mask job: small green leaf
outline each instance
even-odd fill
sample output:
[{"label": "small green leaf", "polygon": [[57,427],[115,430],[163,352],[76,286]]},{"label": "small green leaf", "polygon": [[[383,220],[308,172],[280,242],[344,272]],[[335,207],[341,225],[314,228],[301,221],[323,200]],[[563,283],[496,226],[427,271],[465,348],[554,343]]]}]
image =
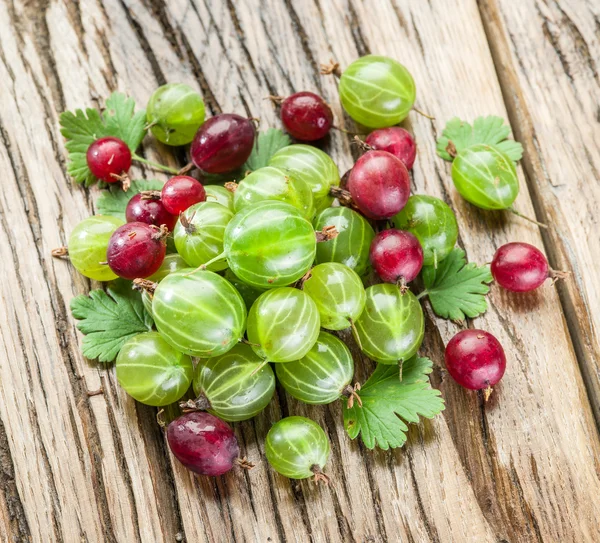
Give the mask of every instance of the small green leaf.
[{"label": "small green leaf", "polygon": [[359,393],[362,403],[362,408],[356,401],[350,409],[344,407],[344,424],[350,438],[354,439],[360,434],[366,447],[372,449],[376,446],[383,449],[402,447],[406,441],[406,436],[408,429],[407,423],[419,423],[419,415],[431,419],[444,410],[444,402],[439,391],[430,387],[428,376],[432,370],[432,362],[427,358],[415,356],[403,363],[403,378],[400,382],[398,366],[379,364],[371,376],[362,387]]},{"label": "small green leaf", "polygon": [[102,115],[96,109],[88,108],[84,110],[78,109],[73,112],[63,112],[60,116],[61,133],[66,139],[65,146],[68,152],[69,162],[67,168],[68,173],[78,182],[88,186],[97,181],[90,171],[87,165],[86,155],[89,145],[101,137],[112,136],[120,138],[127,143],[133,153],[136,150],[144,136],[145,110],[134,112],[135,106],[135,101],[121,93],[114,93],[106,100],[106,109]]},{"label": "small green leaf", "polygon": [[132,98],[128,98],[122,93],[114,92],[106,101],[106,108],[103,114],[107,134],[118,138],[124,141],[129,147],[133,154],[139,146],[145,134],[146,114],[144,109],[135,112],[135,102]]},{"label": "small green leaf", "polygon": [[144,308],[140,293],[131,289],[131,282],[120,280],[116,280],[109,285],[107,292],[99,289],[90,291],[89,296],[83,295],[77,296],[72,300],[70,305],[73,316],[78,320],[77,327],[85,336],[82,343],[82,349],[83,355],[90,359],[97,359],[101,362],[110,362],[114,360],[124,343],[136,335],[151,330],[153,325],[152,318]]},{"label": "small green leaf", "polygon": [[256,139],[252,153],[242,168],[243,172],[250,170],[254,171],[260,168],[267,166],[270,159],[277,151],[291,144],[290,137],[280,129],[270,128],[265,131],[259,133]]},{"label": "small green leaf", "polygon": [[125,213],[128,202],[137,193],[148,190],[162,190],[164,183],[158,180],[151,179],[147,180],[133,180],[128,191],[123,191],[120,184],[112,184],[104,191],[100,195],[96,203],[97,214],[104,215],[111,215],[119,218],[125,221]]},{"label": "small green leaf", "polygon": [[473,263],[466,263],[464,250],[455,247],[444,260],[438,264],[437,269],[433,266],[424,266],[421,273],[425,286],[425,292],[429,297],[433,310],[438,316],[460,322],[464,320],[466,316],[473,318],[487,311],[487,303],[485,296],[489,291],[489,286],[485,283],[490,283],[493,279],[488,265],[478,266]]},{"label": "small green leaf", "polygon": [[507,139],[510,133],[510,127],[504,124],[504,120],[499,116],[477,117],[472,125],[455,117],[448,122],[437,142],[437,151],[439,156],[448,161],[454,160],[447,149],[450,142],[454,145],[457,153],[475,144],[485,144],[494,146],[505,154],[512,160],[516,162],[522,158],[522,145],[518,142]]}]

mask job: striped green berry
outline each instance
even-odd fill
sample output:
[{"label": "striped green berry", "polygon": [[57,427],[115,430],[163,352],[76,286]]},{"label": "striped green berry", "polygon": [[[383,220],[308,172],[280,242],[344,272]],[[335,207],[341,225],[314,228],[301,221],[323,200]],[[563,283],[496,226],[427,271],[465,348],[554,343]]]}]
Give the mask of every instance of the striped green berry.
[{"label": "striped green berry", "polygon": [[108,243],[114,231],[125,223],[122,219],[112,216],[96,215],[83,220],[74,228],[69,239],[69,258],[74,267],[84,276],[99,281],[108,281],[118,278],[106,263]]},{"label": "striped green berry", "polygon": [[339,206],[326,209],[317,215],[315,222],[315,230],[321,230],[327,226],[334,226],[338,232],[338,236],[333,239],[318,244],[315,261],[318,265],[325,262],[338,262],[352,268],[360,277],[365,273],[369,264],[369,249],[375,234],[374,230],[366,219],[351,209]]},{"label": "striped green berry", "polygon": [[136,336],[131,339],[121,348],[116,361],[116,372],[118,381],[121,386],[128,394],[141,403],[154,406],[164,406],[175,402],[181,398],[189,388],[193,375],[193,368],[191,358],[175,349],[157,332],[147,332]]},{"label": "striped green berry", "polygon": [[331,186],[339,186],[340,182],[339,170],[330,157],[324,152],[310,145],[300,144],[295,144],[283,148],[273,155],[268,165],[283,169],[293,180],[300,180],[310,187],[313,193],[315,207],[318,212],[330,206],[334,199],[329,194]]},{"label": "striped green berry", "polygon": [[220,204],[228,209],[232,212],[234,212],[233,197],[234,197],[233,193],[224,187],[219,185],[204,185],[206,196],[206,201]]},{"label": "striped green berry", "polygon": [[265,360],[278,363],[294,361],[303,357],[313,347],[319,335],[320,323],[319,313],[316,304],[305,292],[289,287],[284,287],[267,291],[260,296],[252,306],[248,316],[248,325],[247,329],[248,339],[256,353]]},{"label": "striped green berry", "polygon": [[321,471],[330,456],[330,443],[323,429],[315,422],[307,418],[295,416],[282,419],[273,425],[267,435],[265,446],[265,452],[269,463],[279,474],[292,479],[304,479],[314,475],[316,479],[321,478],[328,479],[321,476]]},{"label": "striped green berry", "polygon": [[377,284],[367,288],[365,309],[357,321],[353,333],[364,354],[373,360],[385,364],[396,364],[415,355],[422,342],[424,334],[424,317],[419,301],[409,290],[403,293],[396,285],[388,284]]},{"label": "striped green berry", "polygon": [[194,393],[208,402],[207,411],[225,420],[233,422],[249,419],[261,412],[269,404],[275,389],[275,377],[270,365],[265,363],[252,349],[249,345],[241,343],[236,345],[225,354],[205,360],[201,360],[196,367],[193,383]]},{"label": "striped green berry", "polygon": [[461,151],[454,160],[452,166],[452,179],[460,195],[474,205],[483,209],[492,210],[507,209],[511,207],[519,192],[519,184],[515,164],[510,158],[493,146],[482,144],[476,144]]},{"label": "striped green berry", "polygon": [[356,60],[347,67],[340,78],[339,89],[342,105],[346,111],[356,122],[373,129],[393,126],[404,120],[413,106],[416,95],[416,89],[414,81],[410,73],[402,64],[388,57],[372,55],[367,55]]},{"label": "striped green berry", "polygon": [[458,228],[456,218],[451,208],[444,202],[438,198],[426,195],[414,195],[409,198],[405,207],[393,219],[396,228],[409,231],[418,239],[422,247],[424,256],[423,264],[428,266],[433,265],[437,267],[437,263],[446,258],[455,246],[458,236]]},{"label": "striped green berry", "polygon": [[326,332],[321,332],[313,348],[300,360],[276,365],[276,374],[279,381],[288,393],[295,398],[309,404],[326,404],[337,400],[344,392],[351,382],[354,372],[354,363],[348,347],[339,339],[335,336]]},{"label": "striped green berry", "polygon": [[315,232],[310,222],[295,208],[287,203],[275,201],[263,201],[236,214],[227,226],[224,239],[224,254],[227,258],[229,266],[236,276],[248,284],[258,288],[270,288],[290,285],[302,277],[310,268],[314,260],[316,249],[316,239]]},{"label": "striped green berry", "polygon": [[246,309],[243,299],[234,287],[224,278],[211,271],[195,270],[186,269],[169,275],[158,284],[154,293],[152,304],[152,311],[157,329],[172,346],[186,354],[207,358],[225,353],[229,350],[242,338],[246,323]]},{"label": "striped green berry", "polygon": [[337,263],[324,263],[316,266],[310,270],[308,279],[304,281],[302,288],[314,301],[319,311],[322,327],[331,330],[342,330],[351,326],[358,318],[364,309],[366,298],[365,290],[358,274],[345,265]]},{"label": "striped green berry", "polygon": [[[173,232],[174,240],[177,251],[189,266],[196,267],[203,265],[223,253],[223,241],[226,228],[233,216],[232,212],[225,207],[215,202],[202,202],[193,205],[181,214]],[[220,271],[227,268],[227,260],[218,260],[206,267],[212,271]]]},{"label": "striped green berry", "polygon": [[305,218],[311,221],[315,213],[313,195],[310,187],[300,178],[293,179],[282,169],[268,166],[261,168],[253,172],[243,179],[237,187],[234,196],[234,208],[237,213],[245,208],[254,206],[258,202],[269,200],[276,200],[288,203],[298,209]]}]

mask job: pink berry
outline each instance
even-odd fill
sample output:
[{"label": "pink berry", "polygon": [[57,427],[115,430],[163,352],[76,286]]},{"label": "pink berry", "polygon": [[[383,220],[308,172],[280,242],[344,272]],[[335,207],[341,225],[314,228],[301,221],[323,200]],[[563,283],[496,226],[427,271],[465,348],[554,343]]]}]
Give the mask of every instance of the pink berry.
[{"label": "pink berry", "polygon": [[182,175],[173,177],[166,182],[162,189],[161,200],[167,211],[176,216],[188,209],[191,206],[197,203],[205,201],[206,197],[206,193],[202,183],[191,177]]},{"label": "pink berry", "polygon": [[170,213],[166,210],[160,198],[150,194],[142,193],[138,193],[131,198],[128,203],[126,209],[126,218],[127,222],[140,222],[157,226],[166,225],[169,231],[172,231],[179,217]]},{"label": "pink berry", "polygon": [[386,128],[380,129],[371,132],[367,137],[365,142],[374,149],[381,150],[389,152],[401,160],[409,170],[412,168],[416,157],[416,144],[412,135],[406,130],[400,127],[394,126]]},{"label": "pink berry", "polygon": [[88,166],[92,174],[97,178],[108,183],[113,183],[119,181],[119,178],[127,173],[131,165],[132,158],[130,149],[124,141],[114,137],[104,137],[93,142],[89,147],[87,151],[86,158]]},{"label": "pink berry", "polygon": [[518,292],[527,292],[537,288],[549,277],[549,267],[546,257],[536,248],[530,244],[519,242],[512,242],[501,246],[494,255],[491,266],[491,272],[496,282],[509,291]]},{"label": "pink berry", "polygon": [[417,238],[409,232],[395,229],[388,229],[378,233],[373,240],[370,247],[370,260],[376,272],[384,282],[399,284],[403,287],[418,275],[423,265],[423,250]]},{"label": "pink berry", "polygon": [[321,139],[327,134],[331,127],[333,120],[333,114],[328,104],[319,96],[311,92],[298,92],[286,98],[281,105],[281,119],[284,126],[288,133],[295,138],[304,141],[313,141]]},{"label": "pink berry", "polygon": [[458,333],[449,341],[445,351],[445,361],[447,370],[456,382],[463,387],[474,390],[489,389],[500,381],[505,372],[506,360],[504,351],[498,340],[492,335],[486,331],[474,329],[467,329]]},{"label": "pink berry", "polygon": [[221,114],[211,118],[200,127],[192,143],[190,152],[193,163],[203,171],[214,174],[221,174],[231,172],[241,167],[249,157],[254,145],[255,133],[255,126],[251,120],[235,114]]},{"label": "pink berry", "polygon": [[120,226],[112,235],[109,241],[107,252],[107,262],[112,271],[120,277],[131,280],[138,278],[145,278],[155,273],[163,262],[166,252],[165,238],[167,233],[159,227],[140,222],[131,222]]},{"label": "pink berry", "polygon": [[237,440],[230,426],[220,419],[206,412],[190,412],[179,417],[170,423],[167,430],[167,437],[170,448],[174,455],[187,469],[203,475],[218,476],[231,470],[239,456],[239,448]]},{"label": "pink berry", "polygon": [[348,178],[347,187],[355,204],[364,215],[372,219],[388,219],[395,215],[405,206],[410,194],[410,181],[408,171],[402,161],[386,151],[371,150],[360,157],[352,169]]}]

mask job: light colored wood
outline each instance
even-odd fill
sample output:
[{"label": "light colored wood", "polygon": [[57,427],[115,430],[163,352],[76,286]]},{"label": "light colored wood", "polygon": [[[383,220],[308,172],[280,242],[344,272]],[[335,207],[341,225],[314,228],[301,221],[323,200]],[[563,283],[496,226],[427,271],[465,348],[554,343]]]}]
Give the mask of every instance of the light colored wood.
[{"label": "light colored wood", "polygon": [[[480,396],[460,390],[443,372],[443,345],[458,328],[429,314],[424,350],[437,364],[432,378],[447,400],[446,414],[411,430],[408,446],[396,452],[371,452],[345,437],[339,404],[317,409],[300,405],[280,392],[265,413],[252,422],[235,425],[243,453],[259,463],[250,473],[238,471],[216,480],[192,476],[172,459],[153,418],[154,410],[136,405],[117,387],[114,371],[82,359],[68,300],[92,287],[64,262],[50,259],[49,249],[65,243],[72,228],[92,210],[97,191],[78,188],[67,178],[57,112],[89,105],[115,88],[127,92],[143,105],[155,87],[167,81],[182,81],[202,90],[210,111],[245,111],[261,118],[261,126],[278,126],[276,114],[265,96],[307,89],[319,90],[332,105],[340,127],[354,128],[339,107],[335,79],[318,76],[318,64],[334,56],[344,67],[359,55],[374,51],[400,59],[414,74],[418,87],[418,107],[437,117],[434,122],[411,113],[407,126],[416,133],[420,153],[414,171],[414,190],[444,197],[458,213],[462,244],[471,260],[487,263],[501,242],[517,239],[543,246],[537,228],[508,215],[479,212],[460,199],[453,188],[448,165],[435,155],[435,137],[450,116],[472,117],[492,113],[506,116],[502,94],[476,2],[360,2],[304,0],[232,1],[56,1],[48,4],[0,0],[0,166],[3,176],[0,206],[2,281],[0,288],[0,458],[3,462],[0,484],[0,540],[7,532],[16,541],[174,541],[179,534],[189,542],[238,541],[593,541],[599,539],[598,437],[559,299],[549,284],[531,296],[514,297],[493,286],[488,313],[473,324],[494,332],[508,351],[509,367],[505,378],[485,407]],[[287,413],[311,415],[328,430],[333,450],[328,470],[335,480],[331,488],[317,488],[310,482],[290,482],[268,469],[261,447],[271,423]],[[347,135],[334,132],[328,148],[343,173],[353,162]],[[176,164],[168,150],[148,140],[143,150],[150,158]],[[518,209],[530,215],[534,212],[523,179]],[[86,392],[102,386],[106,394],[88,397]],[[359,363],[359,378],[367,372]]]},{"label": "light colored wood", "polygon": [[600,314],[597,309],[600,304],[600,285],[598,281],[598,263],[600,255],[600,238],[597,231],[600,196],[600,112],[598,101],[600,88],[600,5],[594,1],[550,2],[487,0],[481,3],[482,15],[490,41],[509,112],[519,138],[526,150],[523,162],[536,203],[539,216],[551,226],[543,239],[554,269],[570,271],[572,278],[557,285],[559,290],[596,417],[600,422]]}]

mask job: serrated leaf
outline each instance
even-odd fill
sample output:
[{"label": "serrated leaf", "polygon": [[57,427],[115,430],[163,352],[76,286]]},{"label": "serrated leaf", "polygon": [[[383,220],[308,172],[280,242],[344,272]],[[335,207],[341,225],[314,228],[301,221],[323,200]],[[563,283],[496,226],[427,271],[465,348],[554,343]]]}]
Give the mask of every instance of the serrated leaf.
[{"label": "serrated leaf", "polygon": [[128,202],[134,195],[146,190],[161,190],[164,184],[163,182],[153,179],[143,180],[132,180],[131,185],[128,191],[123,191],[121,185],[111,184],[108,189],[102,192],[98,198],[96,205],[97,213],[103,215],[111,215],[119,218],[125,221],[125,213]]},{"label": "serrated leaf", "polygon": [[512,160],[516,162],[522,158],[522,144],[513,140],[507,140],[510,133],[510,128],[501,117],[491,115],[489,116],[476,118],[472,125],[456,117],[452,118],[447,124],[437,142],[437,151],[439,156],[448,161],[452,161],[453,157],[448,151],[448,146],[451,141],[457,153],[475,144],[485,144],[494,146],[504,153]]},{"label": "serrated leaf", "polygon": [[430,302],[434,311],[438,316],[462,323],[466,316],[473,318],[487,311],[487,303],[485,296],[489,291],[489,284],[493,279],[488,265],[478,266],[473,263],[466,263],[465,254],[461,248],[455,248],[442,262],[438,263],[437,269],[433,266],[424,266],[421,273]]},{"label": "serrated leaf", "polygon": [[135,112],[135,101],[121,93],[115,92],[106,101],[106,108],[103,114],[106,128],[107,134],[121,139],[126,142],[132,153],[138,148],[145,134],[144,127],[146,123],[146,111],[143,109]]},{"label": "serrated leaf", "polygon": [[70,305],[73,317],[78,320],[77,327],[84,335],[82,346],[83,355],[90,359],[97,359],[101,362],[110,362],[114,360],[124,343],[134,336],[152,330],[153,322],[151,317],[145,309],[139,292],[132,290],[130,281],[116,280],[110,284],[106,291],[99,289],[93,290],[87,295],[81,295],[74,298]]},{"label": "serrated leaf", "polygon": [[73,112],[63,112],[60,116],[61,133],[66,139],[65,148],[67,149],[69,162],[66,171],[79,183],[84,183],[87,187],[97,181],[90,171],[87,165],[86,155],[89,145],[99,138],[109,136],[118,137],[127,143],[133,153],[136,150],[145,134],[145,110],[134,112],[135,106],[135,101],[121,93],[114,93],[106,100],[106,109],[102,115],[96,109],[88,108],[84,110],[78,109]]},{"label": "serrated leaf", "polygon": [[344,424],[349,436],[353,439],[360,435],[366,447],[372,449],[376,446],[383,449],[402,447],[406,441],[406,436],[408,429],[407,423],[418,423],[421,417],[432,418],[444,410],[444,402],[439,391],[430,387],[428,376],[432,370],[432,362],[427,358],[415,356],[403,363],[403,379],[399,381],[399,371],[396,365],[379,364],[371,376],[364,384],[359,392],[362,403],[362,408],[356,401],[351,409],[344,407]]},{"label": "serrated leaf", "polygon": [[291,140],[289,136],[280,129],[270,128],[265,131],[259,133],[255,141],[253,150],[250,156],[242,168],[242,172],[249,171],[254,171],[260,168],[267,166],[270,159],[277,151],[291,144]]}]

